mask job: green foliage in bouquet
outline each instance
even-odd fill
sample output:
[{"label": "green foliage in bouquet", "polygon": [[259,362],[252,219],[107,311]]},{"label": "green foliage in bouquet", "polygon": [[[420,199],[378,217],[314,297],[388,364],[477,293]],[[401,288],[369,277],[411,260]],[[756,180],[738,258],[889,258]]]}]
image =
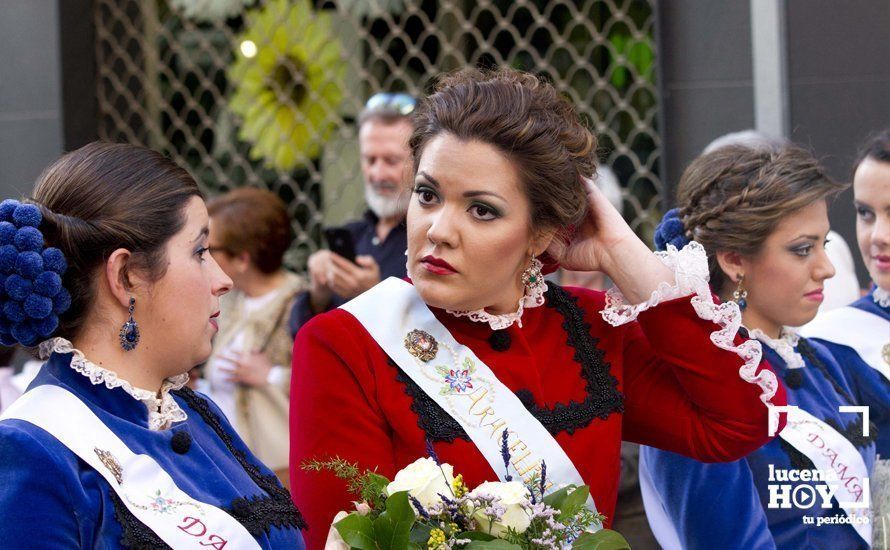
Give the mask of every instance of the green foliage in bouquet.
[{"label": "green foliage in bouquet", "polygon": [[[461,475],[454,476],[452,466],[439,461],[429,444],[428,452],[432,458],[422,458],[397,473],[393,481],[338,458],[304,463],[303,468],[310,471],[330,471],[347,482],[348,490],[362,500],[356,503],[357,510],[336,521],[334,526],[344,545],[357,550],[392,550],[413,549],[448,550],[455,549],[478,550],[541,550],[545,549],[618,550],[630,549],[627,541],[616,531],[600,529],[604,516],[590,510],[586,505],[589,495],[588,486],[567,486],[545,495],[546,465],[542,464],[541,473],[526,484],[514,481],[507,474],[505,482],[485,482],[470,492]],[[504,451],[505,466],[509,461],[509,453]]]}]

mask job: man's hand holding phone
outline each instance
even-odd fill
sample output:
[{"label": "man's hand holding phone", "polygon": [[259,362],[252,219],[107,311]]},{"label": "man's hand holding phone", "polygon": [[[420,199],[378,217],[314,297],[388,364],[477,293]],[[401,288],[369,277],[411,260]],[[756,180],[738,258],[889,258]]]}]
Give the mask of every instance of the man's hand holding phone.
[{"label": "man's hand holding phone", "polygon": [[330,250],[318,250],[309,257],[308,266],[310,281],[310,301],[313,312],[319,313],[329,309],[334,293],[346,299],[351,299],[377,284],[381,278],[379,266],[372,256],[356,255],[351,234],[346,229],[333,228],[324,231]]}]

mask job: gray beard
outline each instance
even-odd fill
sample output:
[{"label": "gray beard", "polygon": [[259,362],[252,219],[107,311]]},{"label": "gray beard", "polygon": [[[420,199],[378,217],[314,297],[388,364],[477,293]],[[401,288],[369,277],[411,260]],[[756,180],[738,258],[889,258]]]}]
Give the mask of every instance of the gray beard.
[{"label": "gray beard", "polygon": [[407,211],[407,208],[410,197],[410,193],[401,193],[397,196],[393,198],[382,196],[374,192],[370,186],[365,185],[365,196],[366,202],[370,210],[380,219],[386,219],[404,216]]}]

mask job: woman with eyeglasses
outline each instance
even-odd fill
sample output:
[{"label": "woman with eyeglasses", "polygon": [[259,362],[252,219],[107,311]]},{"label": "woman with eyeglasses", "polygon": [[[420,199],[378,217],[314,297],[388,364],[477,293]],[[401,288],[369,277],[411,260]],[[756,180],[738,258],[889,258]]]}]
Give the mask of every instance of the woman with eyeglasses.
[{"label": "woman with eyeglasses", "polygon": [[730,145],[700,156],[685,170],[678,188],[678,209],[669,212],[656,234],[656,243],[663,248],[668,241],[678,246],[691,239],[705,247],[713,289],[725,300],[740,304],[744,327],[763,344],[764,356],[786,386],[788,402],[793,408],[777,438],[735,462],[712,464],[665,449],[643,447],[640,456],[640,476],[647,516],[660,545],[666,549],[754,548],[759,549],[838,548],[867,548],[871,541],[869,482],[875,462],[874,426],[869,426],[860,409],[864,402],[853,372],[819,342],[801,337],[793,328],[813,320],[823,299],[824,283],[836,273],[825,249],[829,230],[828,203],[847,186],[833,181],[810,153],[795,146],[753,147]]},{"label": "woman with eyeglasses", "polygon": [[223,411],[252,451],[287,484],[288,448],[288,414],[293,340],[287,328],[287,318],[296,296],[305,286],[302,280],[283,266],[284,255],[293,240],[290,219],[284,202],[271,191],[245,186],[207,201],[210,220],[209,249],[216,261],[233,282],[233,291],[221,298],[220,332],[215,336],[213,353],[203,369],[208,394]]},{"label": "woman with eyeglasses", "polygon": [[[444,77],[415,113],[411,140],[413,193],[407,215],[409,281],[391,278],[337,309],[316,317],[300,331],[295,345],[291,435],[291,475],[295,501],[306,509],[309,546],[322,547],[335,512],[351,508],[354,498],[335,475],[303,471],[303,461],[337,457],[390,477],[433,447],[440,460],[453,465],[470,486],[508,476],[527,481],[540,472],[543,461],[552,486],[589,484],[592,493],[588,506],[611,517],[616,502],[621,439],[658,446],[705,460],[724,461],[741,457],[768,441],[769,420],[780,426],[767,404],[784,404],[783,392],[773,373],[760,362],[760,345],[737,336],[740,314],[734,305],[718,306],[708,287],[705,253],[697,245],[655,256],[589,181],[595,171],[596,141],[567,101],[552,86],[529,74],[503,69],[489,73],[467,71]],[[609,294],[548,284],[542,276],[551,257],[571,270],[603,270],[620,290]],[[511,451],[509,471],[505,470],[501,451],[503,433]]]},{"label": "woman with eyeglasses", "polygon": [[857,236],[860,252],[873,284],[868,294],[848,306],[824,313],[802,329],[804,334],[818,341],[830,349],[844,367],[854,372],[865,372],[864,376],[857,377],[857,387],[863,396],[863,404],[868,406],[871,419],[877,428],[877,452],[880,459],[876,463],[872,486],[872,501],[875,506],[873,523],[874,529],[873,543],[876,548],[890,546],[890,130],[884,130],[868,140],[862,148],[854,169],[853,186]]}]

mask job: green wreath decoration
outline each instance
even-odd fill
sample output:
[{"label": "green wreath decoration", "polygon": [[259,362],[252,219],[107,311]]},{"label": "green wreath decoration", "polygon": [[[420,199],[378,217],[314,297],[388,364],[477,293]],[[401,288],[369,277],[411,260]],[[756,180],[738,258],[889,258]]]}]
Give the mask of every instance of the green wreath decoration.
[{"label": "green wreath decoration", "polygon": [[315,11],[308,0],[271,0],[261,9],[248,11],[246,30],[236,38],[236,60],[228,71],[228,78],[235,88],[228,107],[243,120],[238,136],[241,140],[251,143],[250,158],[273,168],[289,171],[320,155],[322,146],[338,122],[336,114],[343,99],[343,83],[347,66],[338,37],[334,33],[331,14],[321,11]]}]

